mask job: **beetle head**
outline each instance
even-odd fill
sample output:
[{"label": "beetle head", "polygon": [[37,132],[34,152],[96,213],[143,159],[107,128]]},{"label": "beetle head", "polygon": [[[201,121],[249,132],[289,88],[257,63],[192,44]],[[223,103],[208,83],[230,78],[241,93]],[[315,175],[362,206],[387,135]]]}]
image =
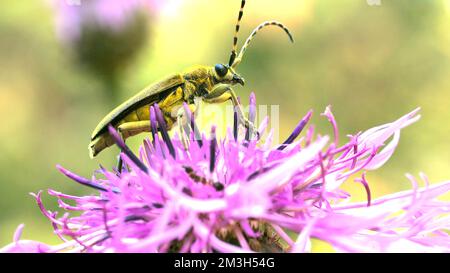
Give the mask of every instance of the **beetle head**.
[{"label": "beetle head", "polygon": [[213,72],[215,80],[219,83],[224,83],[233,85],[238,84],[244,86],[245,82],[243,78],[238,74],[237,74],[233,68],[223,64],[216,64],[213,69]]}]

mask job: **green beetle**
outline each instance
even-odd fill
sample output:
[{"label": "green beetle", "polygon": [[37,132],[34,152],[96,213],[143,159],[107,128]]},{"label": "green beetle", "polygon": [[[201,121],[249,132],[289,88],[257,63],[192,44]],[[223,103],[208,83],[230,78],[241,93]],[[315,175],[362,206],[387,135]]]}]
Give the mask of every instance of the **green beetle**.
[{"label": "green beetle", "polygon": [[94,157],[104,149],[111,146],[115,143],[109,133],[107,127],[111,125],[118,130],[124,140],[129,137],[152,130],[149,116],[150,106],[157,103],[161,110],[167,125],[167,129],[171,129],[177,121],[183,138],[184,136],[181,125],[184,117],[183,102],[187,103],[193,113],[197,107],[196,102],[200,100],[207,103],[220,103],[231,100],[237,110],[240,123],[257,133],[253,124],[246,118],[232,86],[237,84],[244,85],[244,79],[235,71],[252,39],[264,27],[272,25],[282,28],[293,42],[292,35],[284,25],[276,21],[267,21],[262,23],[254,29],[240,50],[239,54],[236,53],[240,23],[243,15],[243,11],[246,1],[242,0],[235,31],[230,59],[228,64],[217,64],[213,66],[194,66],[183,73],[170,76],[149,86],[117,107],[104,117],[94,130],[91,136],[91,141],[89,145],[90,157]]}]

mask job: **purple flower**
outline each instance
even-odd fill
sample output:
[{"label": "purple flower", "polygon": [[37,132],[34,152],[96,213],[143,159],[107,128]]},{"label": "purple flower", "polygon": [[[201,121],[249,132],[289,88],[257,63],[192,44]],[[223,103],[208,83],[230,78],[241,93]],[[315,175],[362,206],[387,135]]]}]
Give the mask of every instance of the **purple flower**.
[{"label": "purple flower", "polygon": [[150,12],[159,9],[162,5],[163,1],[157,0],[129,0],[125,1],[119,0],[53,0],[52,3],[56,12],[56,23],[58,36],[65,42],[72,42],[76,40],[80,37],[82,30],[85,25],[97,25],[117,32],[122,30],[137,13],[143,11]]},{"label": "purple flower", "polygon": [[167,5],[167,1],[156,0],[51,0],[54,6],[57,35],[67,49],[70,56],[81,68],[89,70],[103,83],[103,90],[113,106],[119,104],[118,95],[120,91],[121,75],[153,36],[151,32],[152,23],[157,11],[161,9],[163,5]]},{"label": "purple flower", "polygon": [[[398,143],[401,129],[417,121],[420,117],[417,109],[393,122],[376,127],[349,137],[348,142],[339,147],[337,124],[329,106],[323,114],[334,127],[334,137],[315,136],[311,128],[307,129],[305,136],[298,137],[311,118],[312,111],[308,112],[284,143],[272,148],[270,133],[264,140],[252,139],[235,124],[224,139],[216,139],[214,127],[209,137],[199,134],[194,122],[189,120],[190,128],[189,147],[186,151],[179,138],[169,138],[158,108],[151,106],[152,139],[146,139],[137,156],[129,150],[111,126],[110,131],[122,151],[121,156],[126,165],[121,173],[100,168],[91,179],[80,177],[59,166],[57,167],[64,175],[81,184],[95,189],[99,193],[86,196],[74,196],[50,190],[49,194],[57,198],[61,208],[67,212],[61,216],[45,209],[41,199],[41,192],[33,194],[42,212],[51,222],[57,235],[64,241],[61,245],[48,246],[35,242],[19,240],[19,235],[2,251],[50,252],[306,252],[311,250],[311,237],[327,242],[337,251],[350,252],[392,252],[401,251],[424,252],[450,252],[450,238],[446,232],[450,228],[449,202],[440,201],[438,197],[450,191],[450,182],[430,185],[427,178],[421,173],[425,185],[421,189],[413,176],[407,175],[412,184],[412,190],[397,193],[372,200],[366,172],[381,167],[393,153]],[[341,184],[357,174],[359,178],[355,179],[367,193],[367,202],[351,203],[349,194],[340,188]],[[252,94],[249,118],[254,118],[256,102]],[[267,118],[258,129],[261,137],[266,130]],[[161,130],[161,136],[156,130],[157,122]]]}]

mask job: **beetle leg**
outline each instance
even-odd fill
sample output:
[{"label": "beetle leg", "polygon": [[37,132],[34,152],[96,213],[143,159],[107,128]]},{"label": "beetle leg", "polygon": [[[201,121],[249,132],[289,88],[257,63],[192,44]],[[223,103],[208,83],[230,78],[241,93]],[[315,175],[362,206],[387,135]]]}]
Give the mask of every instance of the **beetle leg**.
[{"label": "beetle leg", "polygon": [[140,121],[126,122],[118,126],[118,130],[124,140],[129,137],[136,135],[142,132],[147,132],[151,130],[151,125],[150,120],[144,120]]},{"label": "beetle leg", "polygon": [[247,130],[250,130],[250,135],[251,135],[255,134],[257,139],[259,140],[260,139],[260,135],[258,130],[254,124],[245,117],[244,112],[240,103],[233,89],[230,88],[229,94],[230,94],[232,102],[234,107],[237,111],[238,115],[240,118],[240,122],[244,125]]},{"label": "beetle leg", "polygon": [[257,129],[252,122],[251,122],[245,117],[243,109],[241,104],[240,104],[234,91],[229,85],[222,85],[224,84],[216,86],[211,92],[210,91],[207,95],[203,96],[203,100],[208,103],[221,103],[231,99],[233,105],[237,111],[240,123],[244,125],[252,134],[254,133],[259,140],[259,133]]},{"label": "beetle leg", "polygon": [[122,172],[123,166],[123,161],[121,156],[120,155],[119,153],[119,159],[117,165],[117,172],[120,173]]},{"label": "beetle leg", "polygon": [[225,102],[231,99],[231,94],[227,92],[228,93],[223,93],[223,94],[217,97],[212,98],[202,99],[207,103],[213,103],[211,104],[221,103]]},{"label": "beetle leg", "polygon": [[186,122],[186,120],[183,108],[179,108],[179,109],[177,112],[177,120],[178,128],[181,140],[185,150],[187,151],[189,147],[189,144],[188,139],[186,136],[185,130],[183,126]]},{"label": "beetle leg", "polygon": [[[149,131],[151,130],[151,124],[149,120],[145,120],[143,121],[139,121],[127,122],[122,124],[117,127],[117,129],[120,135],[124,142],[125,142],[128,137],[138,134],[142,132]],[[119,159],[117,169],[119,173],[121,173],[123,166],[123,162],[121,157],[119,157]]]},{"label": "beetle leg", "polygon": [[[117,167],[116,165],[116,168],[118,173],[120,174],[122,172],[123,168],[123,161],[121,156],[119,152]],[[125,139],[124,137],[120,130],[118,130],[119,134],[125,144],[126,141],[126,137]]]},{"label": "beetle leg", "polygon": [[[179,133],[180,135],[180,139],[182,142],[185,149],[186,150],[188,150],[189,144],[190,125],[188,121],[186,116],[184,107],[180,106],[180,107],[174,109],[175,112],[172,112],[172,117],[176,118],[178,126]],[[189,104],[188,107],[190,109],[191,113],[195,113],[198,108],[198,106],[197,102],[193,104]]]},{"label": "beetle leg", "polygon": [[204,97],[203,95],[203,100],[205,100],[210,103],[216,103],[215,99],[219,98],[220,97],[227,92],[231,91],[232,90],[230,86],[228,85],[222,84],[220,84],[216,86],[209,92]]}]

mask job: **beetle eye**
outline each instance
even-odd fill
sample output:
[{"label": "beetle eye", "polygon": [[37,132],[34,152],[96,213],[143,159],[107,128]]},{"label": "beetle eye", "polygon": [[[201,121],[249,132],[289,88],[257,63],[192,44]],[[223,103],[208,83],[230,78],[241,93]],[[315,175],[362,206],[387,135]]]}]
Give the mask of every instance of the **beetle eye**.
[{"label": "beetle eye", "polygon": [[228,68],[221,64],[216,64],[215,66],[215,70],[219,77],[223,77],[227,74],[228,70]]}]

